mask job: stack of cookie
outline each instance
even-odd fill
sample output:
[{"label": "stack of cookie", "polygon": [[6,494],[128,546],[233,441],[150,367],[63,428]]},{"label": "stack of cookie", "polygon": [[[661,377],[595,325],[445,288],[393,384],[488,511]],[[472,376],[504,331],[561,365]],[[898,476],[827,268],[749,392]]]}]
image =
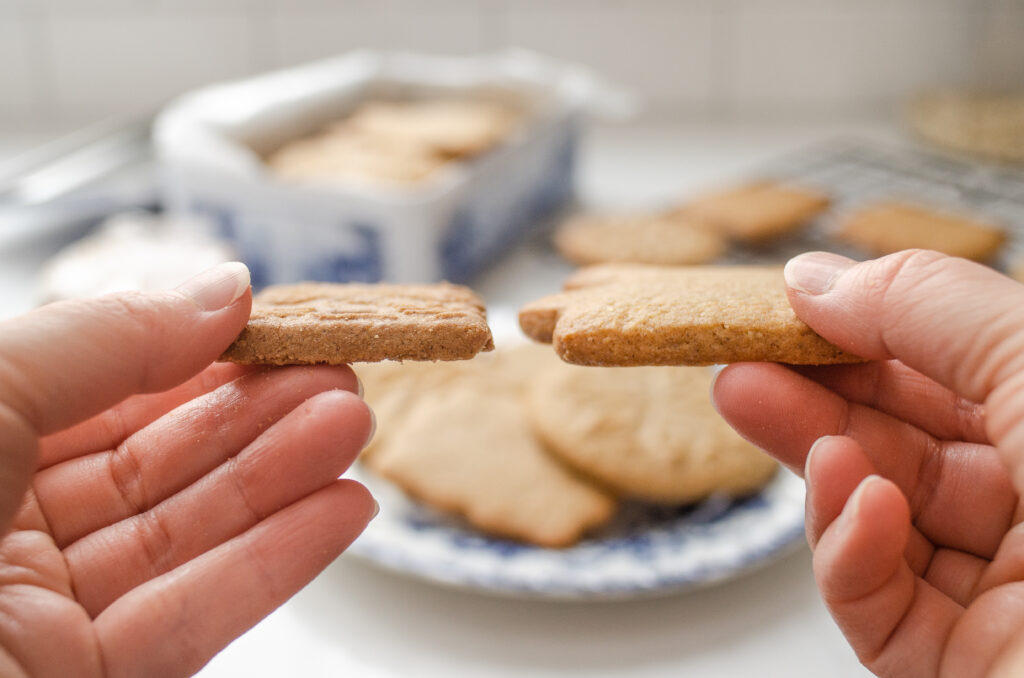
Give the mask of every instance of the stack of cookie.
[{"label": "stack of cookie", "polygon": [[484,533],[547,547],[567,547],[611,520],[621,499],[671,504],[690,504],[714,494],[743,495],[759,490],[776,472],[775,462],[735,434],[713,409],[708,398],[712,371],[696,367],[613,369],[582,368],[561,362],[550,349],[525,344],[459,363],[378,364],[357,366],[367,399],[378,417],[378,434],[361,458],[362,463],[424,503],[459,516]]},{"label": "stack of cookie", "polygon": [[402,102],[371,101],[362,104],[348,117],[332,124],[318,134],[285,144],[267,157],[265,163],[276,176],[286,181],[327,185],[356,182],[397,185],[422,182],[450,163],[469,159],[485,152],[503,142],[521,122],[521,116],[510,107],[496,102],[477,99],[434,99]]}]

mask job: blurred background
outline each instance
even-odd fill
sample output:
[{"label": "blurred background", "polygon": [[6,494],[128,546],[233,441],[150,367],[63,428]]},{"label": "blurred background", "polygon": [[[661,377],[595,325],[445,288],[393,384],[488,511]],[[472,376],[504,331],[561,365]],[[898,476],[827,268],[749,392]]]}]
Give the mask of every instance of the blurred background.
[{"label": "blurred background", "polygon": [[[812,186],[832,202],[801,237],[776,244],[722,244],[721,262],[777,261],[808,248],[839,247],[830,236],[834,216],[871,199],[907,196],[998,224],[1000,253],[988,263],[1024,276],[1024,0],[33,0],[0,0],[0,320],[51,300],[133,287],[165,288],[218,261],[239,257],[249,263],[258,284],[299,279],[460,279],[483,295],[497,337],[515,334],[518,305],[557,289],[574,267],[551,246],[550,230],[572,210],[638,210],[656,221],[703,191],[765,175]],[[866,676],[818,599],[802,532],[802,483],[781,471],[768,493],[746,505],[725,504],[714,520],[760,506],[774,517],[781,537],[769,550],[751,550],[750,531],[724,531],[697,557],[728,555],[680,584],[678,552],[663,563],[623,541],[594,539],[583,546],[608,545],[607,573],[596,559],[567,560],[547,549],[526,584],[499,569],[530,548],[471,536],[416,545],[445,522],[381,484],[382,512],[363,540],[304,591],[216,658],[203,675],[506,676]],[[318,102],[312,119],[302,112],[320,80],[335,88],[329,69],[310,79],[307,64],[364,49],[473,58],[515,48],[529,50],[552,62],[512,60],[508,74],[541,82],[539,103],[477,155],[442,160],[457,169],[423,189],[403,187],[408,203],[366,186],[298,187],[267,171],[270,146],[320,133],[318,126],[349,114],[369,89]],[[164,134],[154,154],[153,119],[210,84],[218,87],[184,128],[213,135]],[[629,539],[680,521],[667,547],[693,544],[685,530],[704,514],[686,508],[653,527],[637,519]],[[569,82],[600,83],[602,105],[562,96]],[[204,153],[234,162],[235,175],[217,175]],[[267,80],[268,72],[294,67],[300,79]],[[554,62],[587,75],[559,80]],[[256,77],[251,91],[220,84]],[[302,96],[288,88],[301,80]]]},{"label": "blurred background", "polygon": [[109,115],[147,111],[196,86],[292,65],[361,47],[467,54],[518,45],[589,66],[642,95],[651,117],[818,117],[892,113],[917,89],[939,85],[1009,87],[1024,81],[1024,4],[1015,0],[637,0],[627,4],[605,0],[401,0],[332,2],[327,0],[4,0],[0,5],[0,119],[11,129],[74,125]]}]

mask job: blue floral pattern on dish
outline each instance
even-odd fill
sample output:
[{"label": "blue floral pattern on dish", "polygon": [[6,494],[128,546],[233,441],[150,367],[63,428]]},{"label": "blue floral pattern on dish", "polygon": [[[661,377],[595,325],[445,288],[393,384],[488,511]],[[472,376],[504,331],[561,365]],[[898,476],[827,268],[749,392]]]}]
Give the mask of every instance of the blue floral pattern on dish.
[{"label": "blue floral pattern on dish", "polygon": [[350,549],[351,553],[390,569],[442,584],[507,595],[566,599],[619,598],[661,594],[694,588],[729,579],[773,561],[803,543],[804,488],[801,480],[783,469],[759,494],[736,500],[716,496],[690,507],[662,507],[630,502],[622,507],[613,523],[577,545],[564,549],[546,549],[485,536],[457,520],[436,512],[405,497],[398,489],[357,467],[353,473],[377,495],[382,511]]}]

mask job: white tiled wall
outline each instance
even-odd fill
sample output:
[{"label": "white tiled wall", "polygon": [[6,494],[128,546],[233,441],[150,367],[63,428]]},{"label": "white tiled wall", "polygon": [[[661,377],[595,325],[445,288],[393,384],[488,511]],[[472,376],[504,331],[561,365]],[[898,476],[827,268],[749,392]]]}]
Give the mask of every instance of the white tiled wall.
[{"label": "white tiled wall", "polygon": [[936,84],[981,82],[1024,86],[1024,0],[561,0],[0,0],[0,120],[85,119],[151,107],[196,85],[326,56],[358,47],[399,48],[462,53],[520,45],[590,65],[645,97],[653,115],[791,115],[854,114],[893,106],[915,89]]}]

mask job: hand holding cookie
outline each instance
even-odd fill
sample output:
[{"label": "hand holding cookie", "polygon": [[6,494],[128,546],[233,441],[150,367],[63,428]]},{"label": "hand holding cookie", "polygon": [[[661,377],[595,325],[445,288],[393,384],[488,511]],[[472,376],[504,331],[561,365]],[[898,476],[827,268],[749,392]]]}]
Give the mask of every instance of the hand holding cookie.
[{"label": "hand holding cookie", "polygon": [[374,513],[374,503],[363,486],[338,478],[365,443],[373,425],[370,412],[357,393],[359,384],[349,367],[292,367],[270,371],[228,364],[209,365],[244,327],[250,311],[249,271],[236,262],[212,269],[170,292],[117,294],[84,301],[58,302],[0,324],[0,437],[4,442],[4,462],[0,477],[0,602],[7,621],[0,632],[0,675],[187,675],[199,670],[213,655],[304,586],[360,533]]},{"label": "hand holding cookie", "polygon": [[986,267],[928,251],[909,251],[858,264],[837,255],[816,253],[799,256],[785,267],[789,298],[798,316],[826,339],[844,349],[875,361],[859,365],[790,368],[768,364],[737,364],[724,369],[713,388],[718,409],[737,430],[806,478],[808,485],[807,526],[818,582],[827,605],[863,662],[880,676],[900,675],[911,664],[919,675],[1020,675],[1024,668],[1024,607],[1019,594],[1024,581],[1021,494],[1024,490],[1024,286]]}]

